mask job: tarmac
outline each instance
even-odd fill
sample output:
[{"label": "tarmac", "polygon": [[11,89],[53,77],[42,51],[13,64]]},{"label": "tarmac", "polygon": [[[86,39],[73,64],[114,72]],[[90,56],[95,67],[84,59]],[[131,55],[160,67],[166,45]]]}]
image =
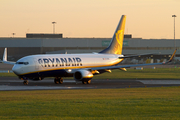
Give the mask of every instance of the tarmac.
[{"label": "tarmac", "polygon": [[176,86],[180,86],[180,80],[94,80],[93,78],[91,84],[82,84],[82,82],[81,81],[77,82],[74,80],[64,80],[63,84],[55,84],[53,78],[48,78],[44,80],[38,81],[33,81],[29,80],[29,84],[28,85],[24,85],[22,80],[20,80],[16,77],[0,77],[0,91],[4,91],[29,90],[55,90],[80,89],[109,89],[128,88],[134,88],[153,87],[163,87]]},{"label": "tarmac", "polygon": [[[74,80],[67,80],[65,79],[63,84],[55,84],[53,78],[47,78],[43,80],[39,81],[33,81],[29,80],[29,84],[28,85],[24,85],[22,80],[18,79],[18,77],[0,77],[0,91],[5,91],[24,90],[51,90],[58,89],[56,90],[73,89],[106,89],[129,88],[134,88],[153,87],[163,87],[176,86],[180,86],[180,80],[121,80],[112,80],[108,79],[100,80],[93,79],[91,80],[91,84],[87,84],[83,85],[81,81],[77,82]],[[9,65],[0,63],[0,70],[6,70],[4,71],[11,70],[12,66],[13,65]],[[167,67],[171,68],[176,67],[173,65],[163,65],[157,67]],[[180,66],[175,66],[178,67]]]}]

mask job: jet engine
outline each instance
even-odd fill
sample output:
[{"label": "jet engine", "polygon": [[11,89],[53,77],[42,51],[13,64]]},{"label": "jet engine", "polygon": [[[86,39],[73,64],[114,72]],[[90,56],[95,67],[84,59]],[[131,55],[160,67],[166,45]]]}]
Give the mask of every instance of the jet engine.
[{"label": "jet engine", "polygon": [[87,81],[92,79],[93,75],[91,72],[92,71],[84,70],[79,70],[75,72],[74,75],[74,79],[77,81],[86,81],[87,79]]}]

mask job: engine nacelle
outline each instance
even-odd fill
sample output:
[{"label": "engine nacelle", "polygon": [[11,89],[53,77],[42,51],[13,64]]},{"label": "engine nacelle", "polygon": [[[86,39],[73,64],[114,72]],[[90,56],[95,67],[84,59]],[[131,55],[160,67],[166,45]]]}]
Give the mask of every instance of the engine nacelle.
[{"label": "engine nacelle", "polygon": [[92,79],[93,75],[90,71],[86,70],[79,70],[75,72],[74,75],[74,79],[77,81],[89,80]]}]

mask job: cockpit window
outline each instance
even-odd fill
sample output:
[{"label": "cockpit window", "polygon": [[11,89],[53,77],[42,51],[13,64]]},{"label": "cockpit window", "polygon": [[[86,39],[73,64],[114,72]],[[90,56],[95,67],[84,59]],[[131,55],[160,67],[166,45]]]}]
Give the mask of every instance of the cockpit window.
[{"label": "cockpit window", "polygon": [[28,62],[24,62],[24,65],[28,65],[30,63]]},{"label": "cockpit window", "polygon": [[16,62],[16,64],[21,64],[28,65],[30,63],[28,62]]}]

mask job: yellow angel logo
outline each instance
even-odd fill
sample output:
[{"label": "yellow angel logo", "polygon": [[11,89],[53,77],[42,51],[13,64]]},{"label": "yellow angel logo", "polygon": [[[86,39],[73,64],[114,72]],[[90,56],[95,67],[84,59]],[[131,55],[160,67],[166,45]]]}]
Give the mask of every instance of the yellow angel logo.
[{"label": "yellow angel logo", "polygon": [[122,39],[123,35],[123,30],[118,30],[116,33],[116,40],[118,43],[118,45],[117,43],[115,47],[116,51],[116,54],[121,54],[122,52],[122,47],[123,37]]},{"label": "yellow angel logo", "polygon": [[121,40],[121,36],[123,32],[123,30],[118,30],[116,34],[116,39],[120,46],[122,43],[123,42],[119,40]]}]

